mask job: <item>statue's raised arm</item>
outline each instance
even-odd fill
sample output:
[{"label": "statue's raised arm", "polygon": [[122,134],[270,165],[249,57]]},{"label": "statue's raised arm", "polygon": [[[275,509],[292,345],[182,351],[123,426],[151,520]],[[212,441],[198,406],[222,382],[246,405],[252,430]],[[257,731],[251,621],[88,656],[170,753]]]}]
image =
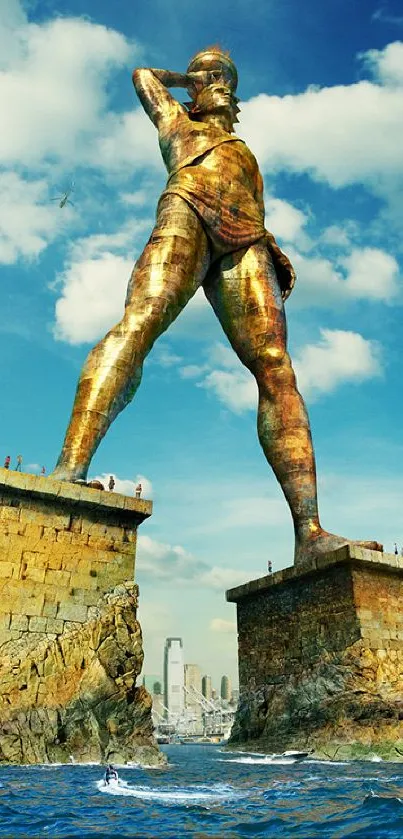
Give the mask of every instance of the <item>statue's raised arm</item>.
[{"label": "statue's raised arm", "polygon": [[178,113],[187,114],[186,108],[182,105],[169,93],[168,88],[183,88],[188,90],[191,96],[197,89],[201,89],[217,80],[217,72],[200,70],[196,72],[183,73],[167,70],[151,68],[136,68],[132,74],[133,85],[144,109],[156,127],[160,125],[161,119],[175,117]]}]

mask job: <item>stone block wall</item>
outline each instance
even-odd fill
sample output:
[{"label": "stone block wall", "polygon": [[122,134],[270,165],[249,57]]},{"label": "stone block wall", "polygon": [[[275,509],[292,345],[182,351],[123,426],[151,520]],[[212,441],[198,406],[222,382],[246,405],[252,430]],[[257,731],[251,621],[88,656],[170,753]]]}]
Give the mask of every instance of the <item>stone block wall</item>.
[{"label": "stone block wall", "polygon": [[342,748],[345,756],[372,751],[395,757],[393,745],[403,739],[403,559],[348,546],[297,568],[289,568],[228,591],[227,600],[237,603],[240,692],[239,708],[232,734],[232,743],[253,745],[272,751],[309,746],[322,753]]},{"label": "stone block wall", "polygon": [[54,637],[91,619],[95,605],[103,593],[122,582],[134,579],[137,526],[152,512],[151,502],[42,477],[0,469],[0,645],[32,635],[32,641],[38,641],[38,633]]}]

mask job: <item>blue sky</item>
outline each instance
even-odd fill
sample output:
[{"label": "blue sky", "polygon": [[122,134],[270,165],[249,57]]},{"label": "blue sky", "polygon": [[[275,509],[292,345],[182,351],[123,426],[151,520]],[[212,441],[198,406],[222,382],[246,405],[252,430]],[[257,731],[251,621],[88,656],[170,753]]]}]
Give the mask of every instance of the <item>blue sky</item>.
[{"label": "blue sky", "polygon": [[[0,140],[1,385],[0,440],[4,456],[22,453],[26,470],[52,469],[61,445],[80,368],[89,348],[121,316],[130,267],[151,233],[157,198],[166,180],[154,130],[140,109],[131,84],[131,70],[138,65],[184,70],[194,51],[215,42],[230,50],[239,70],[242,112],[238,132],[257,156],[265,179],[267,223],[295,264],[299,281],[287,305],[290,346],[301,390],[308,403],[318,464],[320,507],[324,526],[345,536],[402,543],[402,354],[403,18],[398,2],[352,4],[346,0],[265,2],[206,1],[202,4],[156,0],[110,3],[78,0],[31,2],[8,1],[0,10],[0,99],[3,119]],[[276,570],[292,563],[292,529],[287,507],[260,450],[255,431],[255,384],[233,355],[203,296],[198,294],[149,356],[137,398],[116,421],[93,461],[91,475],[116,474],[118,488],[131,493],[139,475],[154,504],[154,517],[141,528],[137,564],[146,655],[145,672],[160,672],[165,636],[183,636],[186,661],[197,663],[216,680],[226,671],[236,680],[235,607],[225,603],[224,589],[265,572],[269,558]],[[50,201],[74,182],[73,207]]]}]

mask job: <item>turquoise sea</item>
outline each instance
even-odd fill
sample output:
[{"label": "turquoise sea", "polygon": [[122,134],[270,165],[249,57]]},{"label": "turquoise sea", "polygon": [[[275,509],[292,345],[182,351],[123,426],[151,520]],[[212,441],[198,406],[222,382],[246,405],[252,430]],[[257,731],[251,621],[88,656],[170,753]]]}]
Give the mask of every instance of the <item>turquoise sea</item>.
[{"label": "turquoise sea", "polygon": [[219,839],[223,837],[297,837],[301,839],[354,837],[358,839],[403,839],[403,765],[378,762],[322,762],[311,760],[301,763],[273,762],[263,755],[228,752],[217,746],[175,746],[163,747],[169,761],[165,768],[154,769],[127,767],[119,768],[120,781],[118,786],[105,787],[103,780],[103,768],[98,765],[56,765],[28,767],[0,767],[0,837],[11,839],[46,837],[65,839],[93,837],[130,837]]}]

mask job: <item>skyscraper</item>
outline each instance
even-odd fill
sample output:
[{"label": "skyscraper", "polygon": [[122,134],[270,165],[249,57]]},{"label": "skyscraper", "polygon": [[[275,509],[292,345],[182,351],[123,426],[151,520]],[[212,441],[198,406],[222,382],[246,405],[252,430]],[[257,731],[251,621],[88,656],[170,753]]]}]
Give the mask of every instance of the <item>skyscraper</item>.
[{"label": "skyscraper", "polygon": [[182,638],[166,638],[164,653],[164,703],[170,714],[176,716],[181,716],[184,706],[184,674],[183,647]]},{"label": "skyscraper", "polygon": [[155,685],[157,684],[161,685],[161,679],[160,675],[154,674],[144,674],[143,677],[142,684],[147,690],[150,694],[157,693],[157,692],[161,693],[161,689],[158,691],[155,690]]},{"label": "skyscraper", "polygon": [[204,675],[202,679],[202,693],[204,697],[208,700],[212,699],[211,698],[212,692],[212,683],[211,676],[207,675]]},{"label": "skyscraper", "polygon": [[226,675],[223,675],[221,679],[221,689],[220,694],[222,699],[226,701],[230,701],[232,693],[232,687],[230,678]]},{"label": "skyscraper", "polygon": [[185,664],[184,670],[185,696],[185,706],[189,713],[189,714],[193,716],[197,722],[201,722],[202,710],[200,700],[200,695],[202,691],[202,681],[201,672],[199,666],[194,664]]}]

